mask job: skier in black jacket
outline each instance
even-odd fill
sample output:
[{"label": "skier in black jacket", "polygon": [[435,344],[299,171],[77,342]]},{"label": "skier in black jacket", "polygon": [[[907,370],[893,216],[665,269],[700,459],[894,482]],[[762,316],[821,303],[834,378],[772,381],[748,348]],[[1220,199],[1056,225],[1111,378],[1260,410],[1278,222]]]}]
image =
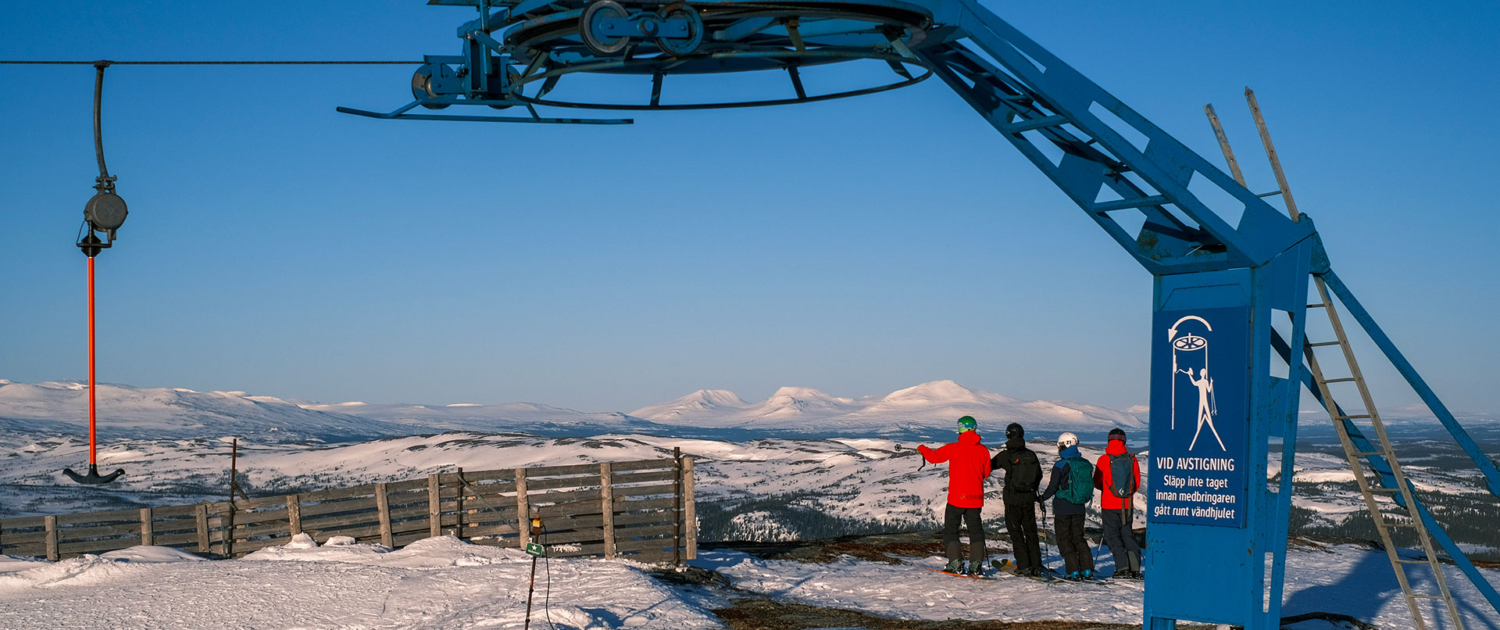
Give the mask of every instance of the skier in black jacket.
[{"label": "skier in black jacket", "polygon": [[1041,483],[1042,471],[1035,453],[1027,448],[1022,425],[1011,423],[1006,429],[1006,445],[991,460],[991,469],[1005,471],[1004,487],[1002,496],[1007,530],[1013,550],[1018,575],[1041,576],[1041,559],[1036,517],[1036,493]]}]

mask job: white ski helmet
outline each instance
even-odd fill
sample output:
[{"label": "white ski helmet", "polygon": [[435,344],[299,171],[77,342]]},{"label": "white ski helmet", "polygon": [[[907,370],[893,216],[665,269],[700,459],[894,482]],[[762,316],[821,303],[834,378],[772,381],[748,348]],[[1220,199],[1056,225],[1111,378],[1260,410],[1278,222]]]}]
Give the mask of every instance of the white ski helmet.
[{"label": "white ski helmet", "polygon": [[1078,437],[1073,433],[1067,432],[1060,435],[1057,441],[1058,448],[1061,450],[1072,446],[1076,446],[1079,442]]}]

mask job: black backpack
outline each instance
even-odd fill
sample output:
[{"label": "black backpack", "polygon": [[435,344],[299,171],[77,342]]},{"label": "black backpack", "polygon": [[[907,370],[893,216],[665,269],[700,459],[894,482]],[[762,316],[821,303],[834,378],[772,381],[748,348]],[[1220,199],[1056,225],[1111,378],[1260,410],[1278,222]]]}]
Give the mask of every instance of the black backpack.
[{"label": "black backpack", "polygon": [[1035,493],[1039,488],[1042,477],[1042,473],[1039,462],[1034,452],[1024,448],[1017,450],[1007,450],[1005,454],[1009,462],[1009,471],[1006,478],[1006,488],[1013,493]]},{"label": "black backpack", "polygon": [[1123,499],[1131,497],[1138,489],[1138,485],[1134,472],[1137,459],[1129,452],[1119,455],[1108,455],[1111,477],[1111,483],[1108,489],[1114,497]]}]

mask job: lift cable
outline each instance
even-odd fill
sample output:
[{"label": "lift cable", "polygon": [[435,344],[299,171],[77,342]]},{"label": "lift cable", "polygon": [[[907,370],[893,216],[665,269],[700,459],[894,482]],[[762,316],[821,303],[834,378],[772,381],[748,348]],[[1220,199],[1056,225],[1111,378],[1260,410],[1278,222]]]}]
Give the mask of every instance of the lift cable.
[{"label": "lift cable", "polygon": [[153,61],[84,61],[62,60],[0,60],[0,65],[94,65],[98,63],[105,63],[111,65],[403,65],[422,64],[422,61],[361,60],[251,60],[247,61],[227,60],[175,60]]}]

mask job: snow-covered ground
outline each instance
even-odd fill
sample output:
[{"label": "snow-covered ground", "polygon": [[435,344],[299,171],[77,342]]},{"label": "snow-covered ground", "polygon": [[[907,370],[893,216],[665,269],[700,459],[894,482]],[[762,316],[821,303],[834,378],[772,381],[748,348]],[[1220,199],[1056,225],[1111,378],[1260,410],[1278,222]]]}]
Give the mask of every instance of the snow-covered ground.
[{"label": "snow-covered ground", "polygon": [[[164,547],[142,547],[51,563],[0,557],[0,619],[6,628],[419,628],[517,628],[523,623],[531,559],[518,551],[468,544],[450,537],[426,539],[396,551],[373,545],[333,544],[317,548],[309,539],[257,552],[241,560],[207,561]],[[1107,585],[1048,584],[1007,576],[984,582],[944,576],[922,569],[942,565],[942,558],[906,558],[896,565],[844,557],[828,564],[761,559],[736,551],[707,551],[691,564],[729,577],[731,588],[672,586],[653,578],[647,568],[630,562],[598,559],[560,559],[540,564],[532,625],[565,629],[645,628],[678,629],[722,627],[712,609],[729,606],[731,598],[754,597],[851,610],[888,618],[1025,621],[1054,620],[1130,624],[1141,622],[1143,587],[1140,582],[1113,582]],[[1284,613],[1327,612],[1348,614],[1387,630],[1414,628],[1383,554],[1349,546],[1294,549],[1289,555]],[[1494,630],[1500,625],[1471,586],[1452,579],[1468,628]],[[1114,569],[1106,552],[1098,563],[1103,574]],[[1500,583],[1500,573],[1485,571],[1492,583]]]},{"label": "snow-covered ground", "polygon": [[[518,550],[472,545],[447,537],[422,540],[396,551],[372,545],[310,546],[266,549],[236,561],[206,561],[162,547],[144,547],[57,562],[0,561],[0,624],[9,629],[36,628],[268,628],[519,628],[523,624],[531,559]],[[543,627],[548,616],[557,628],[717,628],[717,618],[702,605],[649,577],[642,567],[626,562],[557,559],[540,566],[533,627]]]}]

